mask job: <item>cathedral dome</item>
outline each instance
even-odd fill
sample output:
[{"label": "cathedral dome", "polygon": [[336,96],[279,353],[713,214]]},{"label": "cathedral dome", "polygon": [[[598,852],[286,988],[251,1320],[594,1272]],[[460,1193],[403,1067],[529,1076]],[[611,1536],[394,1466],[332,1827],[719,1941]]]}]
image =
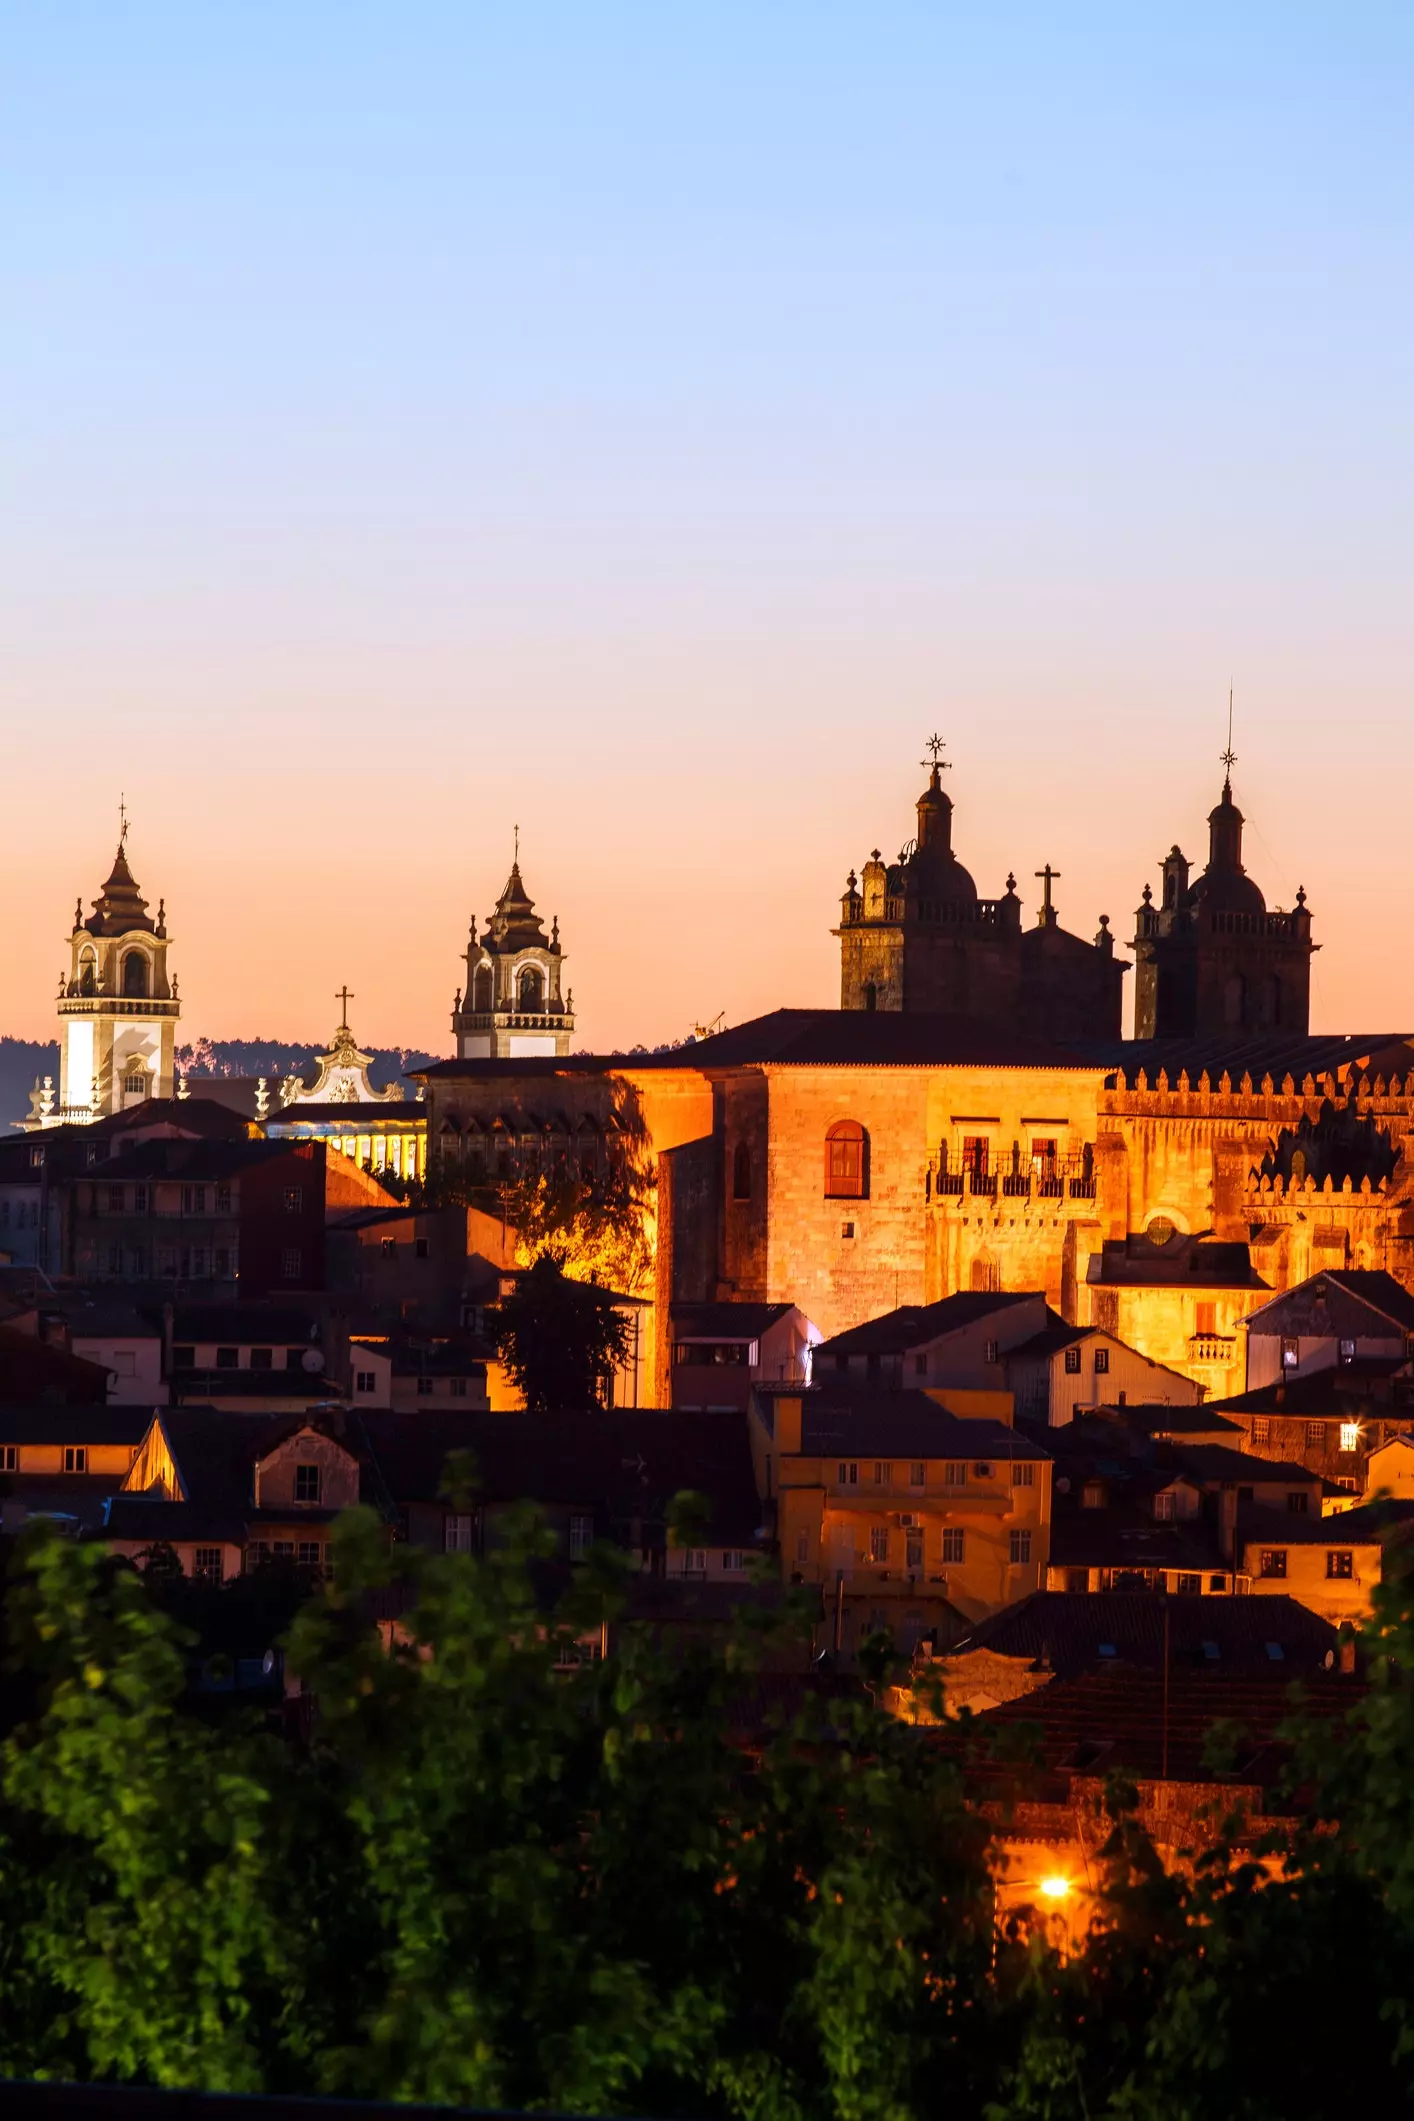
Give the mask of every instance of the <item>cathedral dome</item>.
[{"label": "cathedral dome", "polygon": [[1243,816],[1233,800],[1230,781],[1225,781],[1220,801],[1209,815],[1210,857],[1208,867],[1189,890],[1187,903],[1192,912],[1239,914],[1265,917],[1265,897],[1253,879],[1247,874],[1241,860]]},{"label": "cathedral dome", "polygon": [[918,830],[914,850],[908,861],[909,882],[918,896],[939,903],[974,903],[977,896],[974,880],[953,854],[951,846],[952,802],[941,786],[940,768],[936,760],[931,769],[929,784],[916,803]]}]

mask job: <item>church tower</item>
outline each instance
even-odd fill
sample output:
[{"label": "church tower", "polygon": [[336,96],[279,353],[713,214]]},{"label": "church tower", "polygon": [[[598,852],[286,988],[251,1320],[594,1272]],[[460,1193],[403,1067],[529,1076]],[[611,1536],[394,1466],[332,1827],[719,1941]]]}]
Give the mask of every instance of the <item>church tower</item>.
[{"label": "church tower", "polygon": [[841,1009],[945,1014],[990,1031],[1058,1040],[1118,1038],[1121,1026],[1123,977],[1129,965],[1116,957],[1105,916],[1092,943],[1062,929],[1051,893],[1060,873],[1045,865],[1043,901],[1034,926],[1024,929],[1015,876],[1008,876],[1003,896],[984,900],[952,847],[953,805],[942,785],[941,739],[927,742],[932,759],[927,785],[916,803],[917,832],[890,864],[875,849],[859,878],[851,871],[841,903]]},{"label": "church tower", "polygon": [[153,920],[127,863],[125,817],[112,869],[86,921],[81,902],[76,906],[67,977],[61,976],[58,998],[61,1052],[57,1105],[51,1086],[35,1089],[27,1128],[93,1122],[152,1098],[173,1096],[175,1027],[180,1014],[176,979],[168,976],[165,902],[160,902]]},{"label": "church tower", "polygon": [[568,1054],[574,1028],[573,996],[562,994],[563,959],[556,916],[548,938],[525,889],[519,869],[518,856],[484,933],[478,938],[474,916],[466,956],[466,983],[453,1002],[452,1022],[458,1058],[562,1057]]},{"label": "church tower", "polygon": [[1161,896],[1157,906],[1147,883],[1136,916],[1135,954],[1137,959],[1135,1037],[1140,1039],[1203,1036],[1213,1033],[1280,1031],[1305,1036],[1309,1028],[1310,959],[1315,949],[1304,889],[1297,889],[1295,909],[1268,911],[1263,894],[1241,861],[1244,818],[1233,798],[1229,770],[1235,759],[1230,746],[1222,761],[1229,769],[1219,801],[1209,815],[1210,848],[1207,868],[1190,884],[1190,863],[1176,844],[1161,863]]}]

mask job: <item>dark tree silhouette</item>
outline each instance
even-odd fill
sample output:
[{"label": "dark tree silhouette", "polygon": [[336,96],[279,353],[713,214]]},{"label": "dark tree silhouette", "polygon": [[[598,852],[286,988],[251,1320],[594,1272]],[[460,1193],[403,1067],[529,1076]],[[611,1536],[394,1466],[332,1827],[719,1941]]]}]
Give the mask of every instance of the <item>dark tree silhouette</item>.
[{"label": "dark tree silhouette", "polygon": [[535,1412],[574,1412],[604,1405],[608,1378],[629,1353],[628,1327],[614,1307],[612,1294],[593,1282],[570,1279],[557,1256],[546,1252],[523,1274],[516,1287],[488,1317],[488,1330],[506,1370],[523,1395],[527,1408]]}]

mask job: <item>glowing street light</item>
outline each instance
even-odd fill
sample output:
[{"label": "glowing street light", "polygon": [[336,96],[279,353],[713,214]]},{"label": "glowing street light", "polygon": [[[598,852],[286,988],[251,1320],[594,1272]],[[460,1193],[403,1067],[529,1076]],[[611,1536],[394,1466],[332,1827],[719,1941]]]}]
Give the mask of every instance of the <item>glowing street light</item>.
[{"label": "glowing street light", "polygon": [[1040,1893],[1046,1899],[1053,1902],[1059,1902],[1068,1897],[1072,1889],[1071,1880],[1063,1875],[1056,1874],[1043,1878],[1039,1884]]}]

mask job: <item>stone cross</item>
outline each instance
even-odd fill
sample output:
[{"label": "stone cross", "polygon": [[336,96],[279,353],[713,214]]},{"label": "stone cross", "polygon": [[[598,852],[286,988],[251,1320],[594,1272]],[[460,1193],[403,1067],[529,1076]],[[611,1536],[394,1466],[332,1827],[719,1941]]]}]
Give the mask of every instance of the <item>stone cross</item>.
[{"label": "stone cross", "polygon": [[1043,900],[1038,922],[1039,925],[1048,927],[1055,924],[1056,916],[1052,903],[1052,883],[1060,879],[1061,873],[1054,870],[1048,862],[1042,871],[1035,872],[1036,877],[1043,881]]},{"label": "stone cross", "polygon": [[349,999],[354,998],[352,993],[345,984],[341,990],[336,991],[335,998],[340,1000],[342,1006],[341,1029],[345,1030],[349,1028],[347,1022],[347,1003]]}]

